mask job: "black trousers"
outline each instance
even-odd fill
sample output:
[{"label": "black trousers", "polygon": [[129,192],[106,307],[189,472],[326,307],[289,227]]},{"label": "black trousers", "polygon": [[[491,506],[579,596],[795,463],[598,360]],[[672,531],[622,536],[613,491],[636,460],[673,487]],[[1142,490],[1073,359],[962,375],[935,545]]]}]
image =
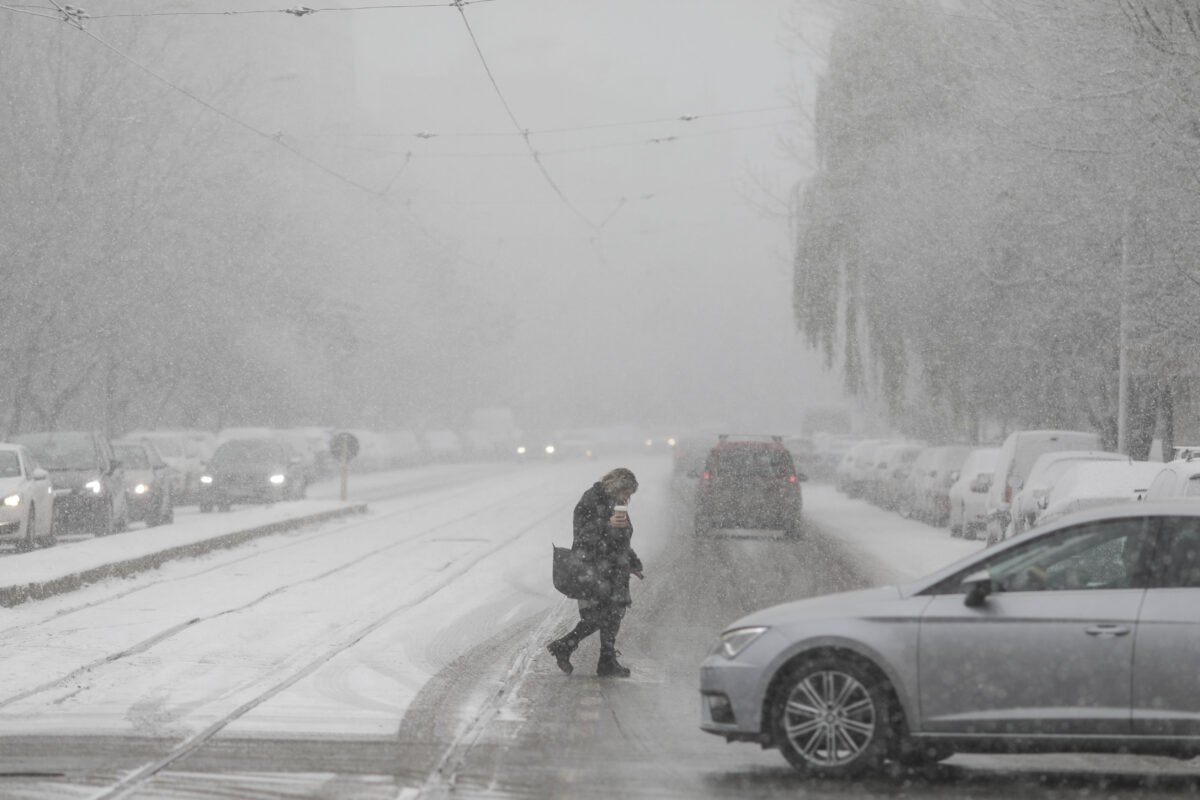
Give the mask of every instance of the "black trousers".
[{"label": "black trousers", "polygon": [[616,653],[615,644],[622,620],[628,606],[606,601],[581,601],[579,605],[580,620],[572,631],[562,638],[572,650],[577,647],[580,641],[595,632],[600,631],[601,658],[615,657]]}]

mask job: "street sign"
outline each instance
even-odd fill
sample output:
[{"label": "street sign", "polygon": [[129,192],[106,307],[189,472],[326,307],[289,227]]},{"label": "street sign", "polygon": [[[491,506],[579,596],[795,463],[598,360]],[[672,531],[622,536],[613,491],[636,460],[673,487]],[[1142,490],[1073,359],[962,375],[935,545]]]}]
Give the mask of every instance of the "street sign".
[{"label": "street sign", "polygon": [[347,432],[342,432],[337,434],[332,438],[331,445],[331,450],[333,454],[339,461],[346,462],[356,457],[359,451],[360,446],[357,437]]}]

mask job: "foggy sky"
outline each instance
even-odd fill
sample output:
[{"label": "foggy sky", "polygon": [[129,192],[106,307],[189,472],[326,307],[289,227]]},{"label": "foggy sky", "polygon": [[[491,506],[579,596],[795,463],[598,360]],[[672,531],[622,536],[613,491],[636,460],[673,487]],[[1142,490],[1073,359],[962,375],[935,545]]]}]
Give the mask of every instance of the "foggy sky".
[{"label": "foggy sky", "polygon": [[[817,358],[804,346],[791,318],[790,246],[787,219],[761,210],[785,199],[805,170],[781,145],[808,141],[801,112],[784,108],[809,89],[818,65],[786,26],[798,5],[787,0],[670,0],[564,4],[550,0],[500,0],[466,6],[466,15],[504,98],[564,197],[560,198],[535,165],[492,85],[457,11],[444,9],[356,15],[351,30],[357,98],[365,121],[355,123],[363,140],[412,156],[393,191],[405,194],[412,217],[456,249],[460,274],[517,317],[515,341],[477,375],[470,404],[513,404],[523,418],[558,425],[634,420],[668,423],[712,421],[737,427],[791,427],[801,403],[831,398],[833,381],[821,374]],[[611,124],[675,118],[684,114],[702,115],[697,121],[628,125]],[[577,127],[589,130],[545,134],[538,131]]]}]

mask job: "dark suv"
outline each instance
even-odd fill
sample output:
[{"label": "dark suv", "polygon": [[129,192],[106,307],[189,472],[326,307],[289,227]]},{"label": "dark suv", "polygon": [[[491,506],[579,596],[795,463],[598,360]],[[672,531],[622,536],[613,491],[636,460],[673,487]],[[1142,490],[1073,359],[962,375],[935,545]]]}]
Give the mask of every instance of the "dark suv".
[{"label": "dark suv", "polygon": [[791,455],[779,436],[755,437],[737,437],[722,434],[717,443],[710,451],[697,485],[694,528],[697,535],[704,535],[716,529],[729,528],[782,529],[786,538],[798,538],[802,535],[801,518],[802,500],[800,484],[806,477],[795,470]]},{"label": "dark suv", "polygon": [[55,494],[53,518],[56,531],[64,533],[80,530],[103,535],[126,529],[129,520],[125,491],[123,470],[107,438],[102,433],[86,431],[60,431],[23,434],[13,438],[13,442],[27,446],[38,463],[48,471]]}]

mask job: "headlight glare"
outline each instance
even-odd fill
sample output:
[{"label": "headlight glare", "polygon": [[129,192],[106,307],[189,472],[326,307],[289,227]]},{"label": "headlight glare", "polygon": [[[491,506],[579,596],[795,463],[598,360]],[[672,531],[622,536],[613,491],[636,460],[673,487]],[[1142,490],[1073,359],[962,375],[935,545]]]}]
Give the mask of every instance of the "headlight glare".
[{"label": "headlight glare", "polygon": [[9,507],[16,507],[20,505],[21,498],[19,494],[15,494],[4,497],[3,501],[3,505]]},{"label": "headlight glare", "polygon": [[212,476],[206,475],[202,475],[200,478],[200,482],[203,484],[212,484],[213,480]]},{"label": "headlight glare", "polygon": [[274,474],[270,476],[269,480],[272,484],[279,485],[283,484],[286,480],[286,476],[282,474]]},{"label": "headlight glare", "polygon": [[95,494],[102,494],[102,483],[98,480],[92,480],[85,483],[85,488],[91,490]]},{"label": "headlight glare", "polygon": [[138,483],[134,488],[135,494],[144,494],[150,489],[144,484]]},{"label": "headlight glare", "polygon": [[767,627],[756,626],[730,630],[723,633],[716,647],[714,652],[728,659],[734,659],[754,641],[767,631]]}]

